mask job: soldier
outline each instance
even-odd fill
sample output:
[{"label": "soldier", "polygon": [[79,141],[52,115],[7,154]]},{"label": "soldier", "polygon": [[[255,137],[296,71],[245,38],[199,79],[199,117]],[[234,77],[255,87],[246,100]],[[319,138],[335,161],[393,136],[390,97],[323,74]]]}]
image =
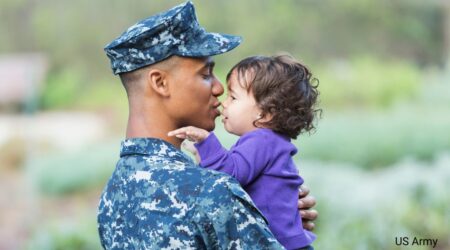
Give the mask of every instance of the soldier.
[{"label": "soldier", "polygon": [[[122,142],[119,161],[101,196],[98,213],[99,232],[102,246],[106,249],[283,249],[268,228],[266,221],[247,194],[242,189],[236,180],[225,174],[200,168],[190,158],[180,151],[181,139],[167,136],[168,131],[185,126],[196,126],[210,131],[214,129],[214,120],[220,114],[218,97],[223,93],[224,89],[213,73],[214,63],[211,56],[227,52],[241,43],[240,37],[207,32],[198,24],[192,2],[187,2],[141,21],[131,27],[105,48],[114,73],[119,75],[126,90],[129,102],[129,116],[126,139]],[[313,219],[318,215],[315,211],[302,210],[303,217]],[[314,199],[310,197],[299,201],[307,208],[314,205]],[[310,223],[306,228],[315,226]]]}]

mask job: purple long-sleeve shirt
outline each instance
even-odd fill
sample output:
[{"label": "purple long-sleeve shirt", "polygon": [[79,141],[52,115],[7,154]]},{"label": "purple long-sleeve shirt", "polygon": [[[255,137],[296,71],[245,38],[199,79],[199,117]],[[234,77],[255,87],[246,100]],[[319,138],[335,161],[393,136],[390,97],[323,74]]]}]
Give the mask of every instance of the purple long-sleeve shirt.
[{"label": "purple long-sleeve shirt", "polygon": [[269,129],[259,128],[243,135],[229,151],[222,146],[213,132],[202,142],[195,144],[201,158],[200,166],[227,173],[236,178],[269,222],[269,227],[279,242],[288,249],[295,249],[309,245],[315,240],[316,236],[302,227],[301,218],[297,209],[299,187],[303,182],[291,157],[297,153],[296,147],[291,143],[290,139]]}]

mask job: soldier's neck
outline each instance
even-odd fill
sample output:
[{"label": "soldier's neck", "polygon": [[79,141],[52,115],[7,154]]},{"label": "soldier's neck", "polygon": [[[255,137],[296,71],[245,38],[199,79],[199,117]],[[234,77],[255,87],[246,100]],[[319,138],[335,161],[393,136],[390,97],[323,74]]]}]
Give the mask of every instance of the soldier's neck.
[{"label": "soldier's neck", "polygon": [[176,129],[169,121],[162,116],[157,116],[153,115],[151,116],[139,115],[130,113],[127,126],[126,134],[126,138],[156,138],[161,139],[170,143],[177,148],[181,147],[182,140],[178,138],[174,137],[170,137],[166,134],[170,131]]}]

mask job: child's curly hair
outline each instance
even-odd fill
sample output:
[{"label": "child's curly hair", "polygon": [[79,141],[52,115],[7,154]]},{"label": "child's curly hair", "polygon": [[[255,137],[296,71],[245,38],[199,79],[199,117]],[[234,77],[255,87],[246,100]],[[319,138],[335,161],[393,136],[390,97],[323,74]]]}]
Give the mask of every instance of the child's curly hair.
[{"label": "child's curly hair", "polygon": [[[296,139],[298,135],[306,131],[312,131],[315,127],[313,122],[317,115],[321,110],[315,108],[319,93],[318,89],[318,80],[314,78],[307,68],[289,55],[267,56],[255,56],[244,59],[234,66],[227,75],[227,82],[232,73],[236,72],[238,81],[244,89],[252,93],[260,109],[262,110],[261,117],[253,122],[254,126],[261,125],[291,138]],[[259,121],[268,115],[272,118],[266,122]]]}]

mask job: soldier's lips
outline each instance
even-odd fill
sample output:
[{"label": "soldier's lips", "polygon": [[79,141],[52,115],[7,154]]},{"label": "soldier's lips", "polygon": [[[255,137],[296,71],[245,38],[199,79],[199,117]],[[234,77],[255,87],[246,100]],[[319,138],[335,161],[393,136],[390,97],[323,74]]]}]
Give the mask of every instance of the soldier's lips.
[{"label": "soldier's lips", "polygon": [[213,107],[212,105],[213,114],[215,118],[221,115],[221,111],[219,110],[220,104],[221,106],[220,102],[215,102],[217,103],[214,103]]},{"label": "soldier's lips", "polygon": [[215,118],[216,117],[217,117],[221,115],[221,113],[219,109],[218,108],[214,108],[212,111],[212,112]]}]

